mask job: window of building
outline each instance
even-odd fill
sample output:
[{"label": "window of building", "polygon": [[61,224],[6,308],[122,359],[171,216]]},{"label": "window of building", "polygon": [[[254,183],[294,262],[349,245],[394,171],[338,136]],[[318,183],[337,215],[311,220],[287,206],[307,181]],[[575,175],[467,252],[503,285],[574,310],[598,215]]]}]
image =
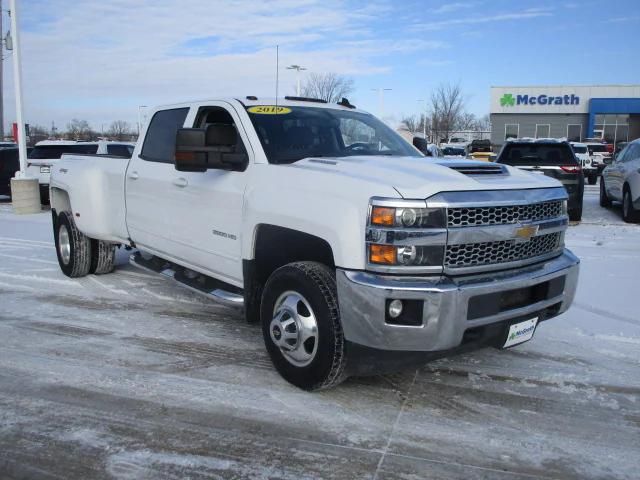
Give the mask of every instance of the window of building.
[{"label": "window of building", "polygon": [[519,124],[505,124],[505,140],[507,140],[511,138],[518,138],[519,134]]},{"label": "window of building", "polygon": [[183,127],[189,108],[174,109],[158,111],[153,117],[150,122],[146,134],[141,154],[140,156],[145,160],[167,163],[173,163],[173,159],[175,152],[175,145],[177,130]]},{"label": "window of building", "polygon": [[535,137],[536,138],[549,138],[550,136],[550,125],[548,124],[536,124]]},{"label": "window of building", "polygon": [[599,114],[595,116],[594,138],[600,138],[607,142],[616,144],[620,142],[628,141],[628,132],[629,114]]},{"label": "window of building", "polygon": [[582,139],[581,135],[582,131],[582,125],[580,124],[569,124],[567,127],[567,137],[568,141],[576,142],[580,142]]}]

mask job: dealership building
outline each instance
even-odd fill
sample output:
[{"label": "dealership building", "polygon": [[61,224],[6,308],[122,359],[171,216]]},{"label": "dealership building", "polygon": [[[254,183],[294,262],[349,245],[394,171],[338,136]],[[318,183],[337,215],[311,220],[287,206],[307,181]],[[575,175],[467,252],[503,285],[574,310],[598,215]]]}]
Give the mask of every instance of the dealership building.
[{"label": "dealership building", "polygon": [[491,104],[490,117],[492,130],[491,139],[494,145],[500,146],[509,138],[566,138],[572,141],[581,141],[587,138],[602,138],[610,144],[640,138],[640,85],[561,86],[545,86],[491,87]]}]

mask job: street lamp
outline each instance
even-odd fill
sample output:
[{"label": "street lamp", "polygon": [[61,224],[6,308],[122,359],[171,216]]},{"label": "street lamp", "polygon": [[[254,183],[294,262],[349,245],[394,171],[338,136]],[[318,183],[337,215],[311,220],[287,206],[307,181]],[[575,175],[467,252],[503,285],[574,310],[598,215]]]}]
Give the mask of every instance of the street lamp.
[{"label": "street lamp", "polygon": [[13,50],[13,67],[17,125],[18,129],[18,149],[20,169],[11,180],[12,205],[14,213],[19,214],[40,213],[40,199],[39,182],[37,178],[29,178],[26,171],[27,155],[26,142],[26,132],[23,115],[21,48],[18,24],[17,0],[10,0],[11,35]]},{"label": "street lamp", "polygon": [[296,70],[297,84],[297,96],[299,97],[301,93],[300,74],[301,71],[307,70],[306,68],[296,64],[286,67],[287,69],[292,70]]},{"label": "street lamp", "polygon": [[378,92],[379,96],[379,115],[380,119],[383,119],[384,115],[384,91],[390,91],[393,89],[389,88],[373,88],[372,90]]}]

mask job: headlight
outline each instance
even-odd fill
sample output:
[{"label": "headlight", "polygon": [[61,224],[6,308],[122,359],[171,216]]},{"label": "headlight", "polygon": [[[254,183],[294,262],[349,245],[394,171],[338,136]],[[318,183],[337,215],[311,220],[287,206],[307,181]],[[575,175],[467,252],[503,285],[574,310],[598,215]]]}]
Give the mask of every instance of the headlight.
[{"label": "headlight", "polygon": [[372,270],[392,272],[409,272],[424,273],[441,271],[444,258],[447,233],[446,226],[447,216],[445,208],[426,208],[424,201],[388,199],[372,199],[372,202],[366,235],[367,249],[367,263]]},{"label": "headlight", "polygon": [[435,208],[425,208],[373,206],[372,208],[370,224],[375,226],[388,227],[425,228],[445,228],[445,209]]},{"label": "headlight", "polygon": [[443,262],[445,245],[414,246],[416,245],[403,246],[369,244],[369,262],[372,264],[403,267],[420,266],[441,266]]}]

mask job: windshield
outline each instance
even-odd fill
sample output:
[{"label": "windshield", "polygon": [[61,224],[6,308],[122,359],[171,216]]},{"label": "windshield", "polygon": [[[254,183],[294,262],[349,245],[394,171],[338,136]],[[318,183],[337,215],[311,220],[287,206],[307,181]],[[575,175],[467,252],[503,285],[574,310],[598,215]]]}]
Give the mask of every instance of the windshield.
[{"label": "windshield", "polygon": [[588,152],[586,146],[572,146],[573,149],[575,153],[584,154],[585,154]]},{"label": "windshield", "polygon": [[325,108],[303,107],[278,107],[278,113],[274,114],[275,106],[256,106],[246,108],[270,163],[281,164],[292,163],[308,157],[340,157],[360,155],[409,156],[420,157],[421,155],[396,133],[372,115],[356,112]]},{"label": "windshield", "polygon": [[98,147],[96,144],[74,144],[70,145],[43,145],[35,146],[28,156],[31,159],[59,159],[62,154],[96,154]]},{"label": "windshield", "polygon": [[577,164],[576,160],[570,148],[565,144],[538,144],[533,143],[529,144],[507,144],[504,148],[496,162],[516,166],[539,165],[556,166]]},{"label": "windshield", "polygon": [[602,153],[600,152],[608,153],[608,151],[606,145],[602,144],[597,144],[599,145],[590,145],[589,144],[588,149],[590,153],[595,153],[593,152]]}]

